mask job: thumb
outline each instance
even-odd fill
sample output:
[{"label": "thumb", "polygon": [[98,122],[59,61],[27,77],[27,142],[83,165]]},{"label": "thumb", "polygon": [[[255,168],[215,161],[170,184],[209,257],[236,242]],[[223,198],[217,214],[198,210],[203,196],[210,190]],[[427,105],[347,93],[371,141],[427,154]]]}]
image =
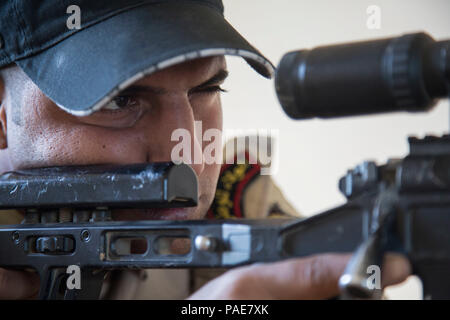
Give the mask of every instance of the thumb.
[{"label": "thumb", "polygon": [[412,267],[407,257],[401,254],[397,253],[387,253],[384,258],[382,268],[382,274],[381,281],[383,289],[386,286],[398,284],[404,281],[412,272]]},{"label": "thumb", "polygon": [[27,299],[34,298],[38,294],[39,288],[39,277],[36,273],[32,272],[21,271],[1,269],[0,267],[0,299]]},{"label": "thumb", "polygon": [[352,254],[321,254],[300,258],[290,259],[275,263],[254,265],[259,270],[254,270],[254,274],[258,276],[258,280],[261,286],[267,284],[266,290],[276,299],[325,299],[337,296],[339,293],[338,281],[344,270]]}]

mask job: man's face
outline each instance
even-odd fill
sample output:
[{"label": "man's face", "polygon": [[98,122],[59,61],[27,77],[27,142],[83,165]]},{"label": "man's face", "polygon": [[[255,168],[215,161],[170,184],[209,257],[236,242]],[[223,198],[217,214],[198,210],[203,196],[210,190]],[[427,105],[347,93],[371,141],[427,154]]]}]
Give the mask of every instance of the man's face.
[{"label": "man's face", "polygon": [[[58,107],[37,88],[32,81],[22,74],[21,84],[10,90],[10,83],[0,86],[2,105],[0,117],[2,124],[2,136],[6,135],[7,146],[1,154],[2,162],[9,164],[2,167],[3,171],[46,166],[100,164],[125,164],[166,161],[170,161],[172,148],[179,141],[171,141],[172,132],[179,128],[187,129],[191,135],[191,153],[202,152],[206,144],[195,130],[194,121],[201,121],[203,132],[213,127],[222,131],[222,114],[219,87],[226,75],[226,66],[224,57],[210,57],[191,61],[165,69],[141,79],[123,91],[112,101],[102,109],[86,117],[77,117],[69,114]],[[198,177],[199,187],[199,203],[196,208],[169,210],[130,210],[113,212],[113,218],[120,220],[151,219],[202,219],[213,199],[220,168],[219,164],[203,164],[191,164]]]}]

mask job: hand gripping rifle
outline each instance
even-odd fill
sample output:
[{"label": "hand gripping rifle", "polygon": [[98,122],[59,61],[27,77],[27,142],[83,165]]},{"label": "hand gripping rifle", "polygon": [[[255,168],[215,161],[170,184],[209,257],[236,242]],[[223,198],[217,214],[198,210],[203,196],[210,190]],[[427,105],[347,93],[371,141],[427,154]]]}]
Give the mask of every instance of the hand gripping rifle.
[{"label": "hand gripping rifle", "polygon": [[[34,269],[41,277],[40,299],[89,299],[98,297],[106,270],[133,268],[158,268],[231,267],[257,262],[268,262],[326,252],[355,252],[340,280],[342,296],[348,298],[380,298],[382,289],[371,287],[369,279],[371,266],[380,266],[385,252],[390,251],[406,254],[413,267],[413,272],[422,280],[425,299],[450,299],[450,135],[439,137],[409,138],[410,152],[404,159],[396,159],[379,166],[372,162],[364,162],[339,180],[339,187],[348,200],[346,204],[306,219],[197,221],[148,221],[128,222],[110,221],[111,210],[118,208],[182,207],[195,206],[197,202],[197,179],[190,166],[167,163],[141,164],[117,167],[113,166],[59,167],[26,170],[4,174],[0,179],[0,209],[25,209],[25,220],[19,225],[0,226],[0,266],[5,268]],[[435,41],[424,33],[418,33],[390,39],[331,46],[289,53],[280,62],[276,78],[277,94],[284,109],[292,118],[329,117],[400,110],[416,111],[429,109],[438,99],[448,96],[450,79],[450,41]],[[68,289],[66,268],[72,265],[81,267],[81,289]],[[175,238],[189,241],[189,248],[182,253],[171,251],[167,243]],[[144,249],[135,250],[133,244],[137,240],[145,242]]]}]

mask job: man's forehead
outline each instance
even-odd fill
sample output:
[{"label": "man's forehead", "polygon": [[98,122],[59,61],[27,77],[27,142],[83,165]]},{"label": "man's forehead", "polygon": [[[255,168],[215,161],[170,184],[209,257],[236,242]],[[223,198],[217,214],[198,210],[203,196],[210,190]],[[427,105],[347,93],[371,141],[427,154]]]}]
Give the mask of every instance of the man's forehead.
[{"label": "man's forehead", "polygon": [[131,84],[131,86],[150,86],[163,89],[167,87],[187,88],[199,85],[217,74],[222,70],[226,70],[226,64],[224,56],[216,56],[214,57],[199,58],[188,61],[160,70],[141,79]]}]

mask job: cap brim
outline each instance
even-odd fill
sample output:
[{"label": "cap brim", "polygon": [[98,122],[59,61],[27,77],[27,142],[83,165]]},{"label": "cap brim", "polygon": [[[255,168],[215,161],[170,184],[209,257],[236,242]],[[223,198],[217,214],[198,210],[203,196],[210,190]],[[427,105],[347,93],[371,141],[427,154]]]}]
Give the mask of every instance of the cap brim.
[{"label": "cap brim", "polygon": [[181,62],[201,57],[221,55],[235,55],[243,57],[254,69],[264,76],[270,78],[274,71],[274,66],[257,50],[252,46],[227,22],[219,12],[205,5],[193,3],[167,2],[140,6],[121,13],[81,30],[39,54],[15,61],[43,92],[58,105],[69,113],[79,116],[87,115],[99,109],[121,90],[139,79],[156,71]]}]

